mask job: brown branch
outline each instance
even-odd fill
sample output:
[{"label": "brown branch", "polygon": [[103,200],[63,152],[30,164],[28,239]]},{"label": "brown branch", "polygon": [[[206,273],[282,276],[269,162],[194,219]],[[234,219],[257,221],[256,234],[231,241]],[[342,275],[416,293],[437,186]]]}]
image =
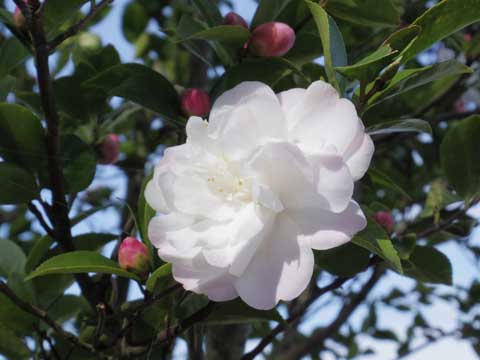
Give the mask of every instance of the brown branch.
[{"label": "brown branch", "polygon": [[327,327],[321,331],[312,335],[302,344],[301,344],[286,354],[280,357],[281,360],[299,359],[317,349],[321,347],[326,339],[330,337],[339,330],[342,325],[347,321],[350,316],[366,298],[369,292],[370,292],[381,277],[384,271],[380,267],[376,266],[371,277],[358,294],[341,309],[336,319]]},{"label": "brown branch", "polygon": [[295,323],[299,320],[311,304],[317,300],[318,298],[327,293],[336,289],[340,288],[344,283],[351,278],[338,278],[327,286],[322,288],[318,288],[314,291],[312,295],[301,307],[296,309],[292,315],[286,320],[286,324],[281,323],[274,328],[269,334],[265,336],[255,348],[248,353],[243,356],[241,360],[252,360],[264,350],[269,344],[273,342],[277,335],[284,331],[288,324],[289,325]]},{"label": "brown branch", "polygon": [[61,325],[57,323],[52,319],[49,316],[47,312],[39,308],[24,301],[17,296],[8,286],[4,281],[0,281],[0,292],[6,296],[18,307],[22,310],[30,314],[39,319],[52,328],[60,337],[78,347],[91,352],[95,353],[95,349],[88,344],[81,342],[76,336],[69,332],[64,330]]},{"label": "brown branch", "polygon": [[86,27],[86,26],[99,12],[105,8],[115,0],[103,0],[98,4],[94,4],[96,5],[91,6],[89,13],[77,23],[68,28],[67,30],[56,37],[52,40],[49,44],[50,51],[53,51],[67,39],[75,35]]},{"label": "brown branch", "polygon": [[[56,108],[49,66],[49,48],[42,22],[39,0],[30,0],[29,4],[34,12],[28,22],[28,26],[33,39],[38,83],[42,106],[45,116],[47,126],[46,133],[46,147],[48,158],[48,166],[50,181],[49,187],[52,192],[53,199],[51,208],[49,212],[50,220],[54,227],[53,232],[54,238],[60,245],[64,252],[69,252],[74,251],[74,247],[72,238],[68,204],[66,198],[65,186],[63,174],[63,164],[60,155],[60,149],[59,126],[60,120]],[[85,296],[94,310],[99,301],[100,297],[95,288],[95,285],[88,275],[84,274],[79,274],[75,276],[84,296]]]}]

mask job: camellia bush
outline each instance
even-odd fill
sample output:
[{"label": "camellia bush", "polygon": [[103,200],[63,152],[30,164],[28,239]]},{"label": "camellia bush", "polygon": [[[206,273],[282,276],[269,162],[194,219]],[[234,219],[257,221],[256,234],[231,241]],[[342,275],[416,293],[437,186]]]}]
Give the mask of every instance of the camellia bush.
[{"label": "camellia bush", "polygon": [[[444,338],[460,339],[480,355],[480,280],[462,281],[461,261],[449,251],[461,251],[477,270],[480,262],[480,244],[471,236],[480,193],[480,0],[260,0],[250,22],[233,11],[240,1],[216,0],[5,0],[1,2],[0,63],[0,352],[6,359],[292,359],[352,359],[375,354],[380,343],[389,342],[400,359]],[[95,30],[121,9],[123,13],[121,32],[133,50],[135,62],[125,63],[107,33]],[[443,328],[423,311],[441,302],[456,314]],[[392,312],[407,325],[399,330],[386,314]]]}]

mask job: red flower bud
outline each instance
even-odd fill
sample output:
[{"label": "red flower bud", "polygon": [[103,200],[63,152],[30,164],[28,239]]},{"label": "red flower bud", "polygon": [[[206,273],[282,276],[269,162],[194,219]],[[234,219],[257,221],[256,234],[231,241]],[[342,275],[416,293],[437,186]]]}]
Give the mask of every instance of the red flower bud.
[{"label": "red flower bud", "polygon": [[210,111],[211,107],[211,103],[209,95],[201,89],[187,89],[183,94],[181,98],[181,103],[182,111],[188,116],[196,116],[203,117],[207,116]]},{"label": "red flower bud", "polygon": [[122,269],[132,272],[138,275],[144,280],[147,276],[150,268],[150,264],[148,250],[146,246],[140,241],[133,237],[126,237],[122,242],[119,249],[118,257],[118,261]]},{"label": "red flower bud", "polygon": [[224,17],[223,21],[223,25],[240,26],[248,29],[248,25],[244,18],[234,12],[228,12]]},{"label": "red flower bud", "polygon": [[383,211],[379,211],[375,213],[373,217],[375,221],[383,227],[389,233],[393,232],[395,224],[395,221],[393,217],[390,212]]},{"label": "red flower bud", "polygon": [[464,41],[468,42],[472,41],[473,38],[472,34],[468,33],[465,33],[463,36]]},{"label": "red flower bud", "polygon": [[249,47],[254,55],[265,57],[277,57],[285,55],[293,46],[295,41],[295,32],[289,25],[279,22],[268,22],[255,28],[250,39]]},{"label": "red flower bud", "polygon": [[114,134],[108,134],[100,145],[100,156],[99,163],[105,165],[110,164],[114,164],[118,159],[120,152],[120,139],[118,135]]}]

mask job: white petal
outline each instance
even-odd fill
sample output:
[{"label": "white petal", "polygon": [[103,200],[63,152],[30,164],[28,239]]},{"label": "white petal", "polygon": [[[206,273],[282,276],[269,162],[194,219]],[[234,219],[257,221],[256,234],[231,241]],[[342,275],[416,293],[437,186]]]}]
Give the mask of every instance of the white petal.
[{"label": "white petal", "polygon": [[365,228],[367,223],[366,219],[362,211],[356,202],[351,201],[346,210],[341,213],[335,213],[319,209],[299,209],[289,211],[289,214],[298,225],[300,227],[302,235],[301,240],[302,244],[318,250],[325,250],[342,245],[351,240],[354,235]]},{"label": "white petal", "polygon": [[268,184],[269,190],[276,194],[285,208],[322,207],[330,208],[325,198],[318,193],[314,184],[314,169],[304,156],[300,149],[294,145],[286,142],[267,143],[255,154],[249,164],[250,168],[257,173],[262,184]]},{"label": "white petal", "polygon": [[344,162],[341,156],[330,153],[325,153],[313,156],[312,156],[310,161],[314,164],[316,176],[316,182],[317,190],[328,202],[330,211],[331,210],[338,213],[346,209],[352,197],[354,189],[354,184],[353,179],[347,166]]},{"label": "white petal", "polygon": [[355,181],[359,180],[365,174],[369,167],[372,158],[374,153],[374,144],[369,135],[363,132],[363,129],[357,136],[356,140],[352,143],[345,153],[344,158],[352,176]]},{"label": "white petal", "polygon": [[297,226],[286,215],[278,215],[274,230],[266,241],[262,243],[245,272],[235,283],[235,287],[239,295],[246,303],[255,308],[265,310],[275,307],[280,300],[290,300],[300,295],[308,284],[312,275],[314,262],[312,250],[306,247],[301,247],[296,239],[298,230]]},{"label": "white petal", "polygon": [[151,179],[147,184],[144,194],[145,199],[150,206],[155,210],[163,213],[167,215],[170,211],[166,201],[165,197],[158,184],[155,184],[155,179]]}]

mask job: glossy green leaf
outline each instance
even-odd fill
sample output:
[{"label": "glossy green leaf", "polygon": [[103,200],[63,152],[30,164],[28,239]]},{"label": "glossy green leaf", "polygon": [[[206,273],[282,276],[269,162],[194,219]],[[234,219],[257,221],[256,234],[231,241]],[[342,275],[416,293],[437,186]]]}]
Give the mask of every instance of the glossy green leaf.
[{"label": "glossy green leaf", "polygon": [[405,269],[405,275],[412,277],[422,282],[435,283],[450,285],[452,284],[452,266],[448,258],[444,254],[433,247],[421,246],[417,246],[410,256],[409,260],[403,261],[404,271]]},{"label": "glossy green leaf", "polygon": [[380,135],[393,133],[408,132],[423,133],[432,134],[432,130],[430,124],[426,121],[419,119],[406,119],[402,120],[390,121],[374,125],[367,128],[367,133],[370,135]]},{"label": "glossy green leaf", "polygon": [[64,175],[66,183],[67,193],[77,193],[87,188],[93,180],[95,175],[97,159],[95,154],[92,148],[86,144],[75,135],[66,135],[61,140],[62,159],[64,166]]},{"label": "glossy green leaf", "polygon": [[[138,104],[158,113],[169,120],[178,123],[180,114],[180,110],[178,96],[172,84],[159,73],[143,65],[137,64],[121,64],[113,67],[84,83],[85,89],[92,88],[101,89],[110,96],[115,96],[122,97]],[[142,83],[142,87],[137,85]]]},{"label": "glossy green leaf", "polygon": [[44,131],[39,119],[29,110],[21,106],[13,104],[2,103],[0,106],[0,154],[6,161],[11,161],[30,169],[39,169],[46,164],[46,150]]},{"label": "glossy green leaf", "polygon": [[4,162],[0,162],[0,205],[11,204],[11,205],[18,204],[27,203],[39,196],[39,191],[33,175],[23,168],[11,163]]},{"label": "glossy green leaf", "polygon": [[368,215],[368,222],[367,227],[355,236],[352,240],[353,243],[366,249],[377,255],[387,261],[397,272],[401,273],[403,272],[400,258],[389,237],[381,226],[379,225]]},{"label": "glossy green leaf", "polygon": [[162,282],[171,278],[172,268],[172,264],[168,263],[161,266],[154,271],[148,279],[146,283],[146,288],[149,292],[153,293]]},{"label": "glossy green leaf", "polygon": [[318,29],[324,50],[325,66],[328,79],[331,84],[341,93],[343,93],[343,89],[342,78],[335,73],[335,67],[346,66],[348,61],[344,42],[341,34],[335,22],[319,4],[306,0],[306,3],[310,10]]},{"label": "glossy green leaf", "polygon": [[451,34],[475,22],[480,20],[480,0],[443,0],[434,5],[421,16],[414,21],[412,25],[420,26],[422,30],[418,37],[405,53],[402,60],[405,62],[432,45],[436,42],[441,40]]},{"label": "glossy green leaf", "polygon": [[18,245],[13,242],[9,240],[0,238],[0,277],[8,278],[12,273],[23,273],[25,267],[26,259],[25,255],[23,251]]},{"label": "glossy green leaf", "polygon": [[398,11],[391,0],[331,0],[327,2],[326,10],[335,17],[357,24],[367,26],[386,26],[390,27],[397,26],[400,22],[400,15]]},{"label": "glossy green leaf", "polygon": [[101,273],[114,274],[123,277],[134,279],[139,281],[139,278],[133,273],[121,269],[117,263],[103,256],[96,252],[90,251],[77,251],[73,252],[67,253],[51,258],[43,263],[27,276],[26,280],[30,280],[37,277],[56,274],[96,273]]},{"label": "glossy green leaf", "polygon": [[223,19],[217,5],[215,1],[209,0],[192,0],[194,6],[199,12],[203,17],[209,26],[213,27],[220,24]]},{"label": "glossy green leaf", "polygon": [[456,191],[459,195],[468,200],[475,196],[480,194],[480,120],[480,116],[476,115],[463,120],[449,130],[444,139],[441,145],[440,152],[442,165],[449,183]]},{"label": "glossy green leaf", "polygon": [[24,341],[20,338],[9,328],[5,325],[0,325],[0,354],[5,356],[7,359],[14,360],[28,359],[31,358],[30,350]]},{"label": "glossy green leaf", "polygon": [[24,46],[16,37],[11,37],[5,40],[4,40],[0,48],[0,79],[2,79],[18,66],[24,62],[31,54]]},{"label": "glossy green leaf", "polygon": [[319,251],[315,251],[315,264],[320,267],[320,268],[340,277],[350,277],[365,270],[368,265],[370,257],[370,253],[363,248],[350,242],[343,245],[329,250]]},{"label": "glossy green leaf", "polygon": [[275,321],[279,323],[284,323],[285,321],[281,316],[276,309],[269,310],[265,311],[261,310],[257,310],[249,306],[239,299],[230,301],[219,303],[216,308],[207,319],[206,322],[212,324],[221,324],[244,323],[250,323],[253,321]]}]

